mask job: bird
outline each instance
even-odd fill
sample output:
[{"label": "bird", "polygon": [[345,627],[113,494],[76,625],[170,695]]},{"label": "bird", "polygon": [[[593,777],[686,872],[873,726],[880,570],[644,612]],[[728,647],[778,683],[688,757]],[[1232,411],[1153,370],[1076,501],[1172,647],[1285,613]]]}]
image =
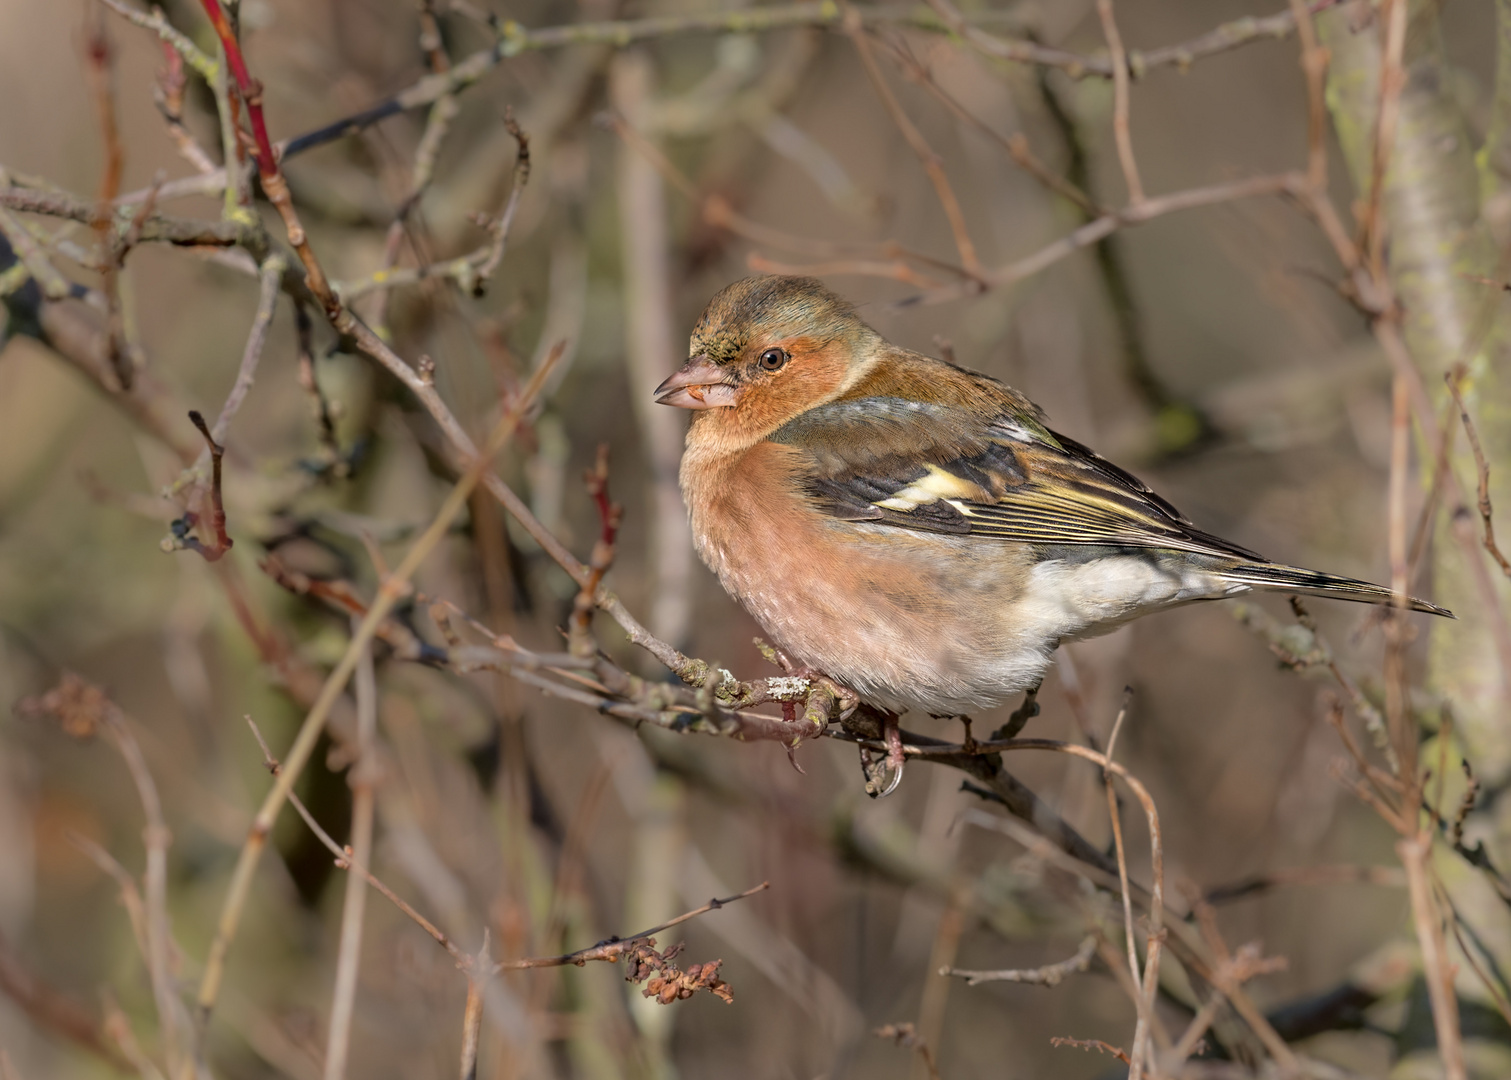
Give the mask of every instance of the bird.
[{"label": "bird", "polygon": [[[1179,605],[1266,589],[1384,605],[1394,602],[1392,590],[1369,582],[1276,563],[1199,528],[1135,476],[1046,425],[1044,413],[1024,395],[991,377],[891,344],[861,319],[854,306],[814,278],[764,275],[738,280],[715,295],[693,327],[687,362],[654,390],[656,402],[692,411],[679,478],[698,554],[796,672],[824,677],[856,698],[897,714],[915,708],[936,716],[961,716],[1037,690],[1060,644],[1101,634],[1140,616]],[[1452,617],[1446,609],[1408,597],[1411,610]]]}]

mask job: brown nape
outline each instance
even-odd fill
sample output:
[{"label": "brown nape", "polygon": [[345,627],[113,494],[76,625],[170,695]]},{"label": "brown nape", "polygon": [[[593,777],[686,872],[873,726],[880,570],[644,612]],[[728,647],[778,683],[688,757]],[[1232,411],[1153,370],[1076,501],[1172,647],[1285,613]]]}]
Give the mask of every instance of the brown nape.
[{"label": "brown nape", "polygon": [[760,276],[739,280],[713,296],[693,329],[689,355],[705,355],[718,364],[736,363],[759,338],[768,342],[801,335],[824,339],[866,337],[881,340],[858,316],[852,304],[827,289],[818,279],[802,277]]}]

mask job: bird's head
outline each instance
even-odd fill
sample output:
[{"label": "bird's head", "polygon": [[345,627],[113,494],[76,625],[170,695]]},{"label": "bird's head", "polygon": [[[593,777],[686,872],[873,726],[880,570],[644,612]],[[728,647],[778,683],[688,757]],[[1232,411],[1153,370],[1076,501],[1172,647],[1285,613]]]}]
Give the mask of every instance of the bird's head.
[{"label": "bird's head", "polygon": [[714,296],[692,330],[689,361],[655,390],[657,402],[698,411],[697,426],[716,428],[725,439],[748,444],[760,440],[806,410],[837,397],[876,361],[884,340],[858,317],[853,306],[810,277],[759,276],[737,281]]}]

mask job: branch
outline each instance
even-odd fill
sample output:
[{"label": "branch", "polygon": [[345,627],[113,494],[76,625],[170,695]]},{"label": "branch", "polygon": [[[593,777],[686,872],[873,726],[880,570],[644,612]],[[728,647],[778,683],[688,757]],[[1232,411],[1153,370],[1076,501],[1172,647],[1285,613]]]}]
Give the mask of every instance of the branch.
[{"label": "branch", "polygon": [[[268,256],[261,267],[259,301],[248,335],[237,377],[210,432],[210,440],[215,443],[224,442],[231,421],[239,410],[254,381],[274,314],[277,298],[287,266],[287,260],[283,255],[275,253]],[[207,449],[201,460],[211,452]]]},{"label": "branch", "polygon": [[1129,124],[1129,73],[1126,62],[1126,55],[1113,12],[1112,0],[1097,0],[1097,10],[1108,45],[1113,69],[1114,96],[1113,128],[1119,161],[1127,187],[1129,206],[1136,206],[1144,201],[1144,193],[1133,149]]},{"label": "branch", "polygon": [[1031,969],[969,970],[946,966],[939,969],[939,975],[965,978],[968,987],[990,982],[1009,982],[1043,986],[1053,988],[1070,975],[1087,971],[1098,947],[1096,936],[1087,936],[1080,945],[1075,955],[1064,961]]},{"label": "branch", "polygon": [[492,461],[535,400],[561,353],[558,348],[537,369],[510,409],[498,421],[481,454],[475,456],[427,529],[415,543],[392,575],[385,579],[372,606],[361,621],[339,663],[326,680],[287,755],[285,766],[259,809],[240,854],[218,923],[199,989],[198,1000],[201,1024],[207,1021],[217,999],[229,947],[236,934],[258,861],[277,816],[314,749],[327,719],[354,670],[362,652],[379,625],[406,590],[409,579],[447,531],[472,490],[491,469]]},{"label": "branch", "polygon": [[492,968],[494,972],[568,966],[582,966],[591,961],[615,962],[634,953],[639,946],[652,942],[653,936],[701,915],[767,890],[771,887],[768,881],[762,883],[735,895],[721,899],[711,899],[707,904],[679,915],[668,921],[627,937],[612,937],[589,947],[557,956],[525,958],[498,962]]}]

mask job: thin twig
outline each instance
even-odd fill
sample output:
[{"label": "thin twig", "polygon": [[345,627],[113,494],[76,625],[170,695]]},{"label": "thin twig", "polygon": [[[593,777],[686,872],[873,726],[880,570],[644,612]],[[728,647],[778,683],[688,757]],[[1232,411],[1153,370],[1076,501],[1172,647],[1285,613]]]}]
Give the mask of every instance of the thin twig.
[{"label": "thin twig", "polygon": [[[404,900],[364,865],[353,861],[352,852],[338,844],[314,818],[297,794],[290,792],[289,801],[306,825],[325,848],[333,854],[337,868],[349,871],[363,879],[430,936],[461,965],[466,963],[467,957],[443,931]],[[246,719],[263,753],[265,765],[273,776],[280,776],[282,765],[273,755],[257,724],[248,715]]]},{"label": "thin twig", "polygon": [[1403,63],[1408,13],[1406,0],[1384,0],[1376,17],[1381,19],[1386,29],[1379,79],[1379,92],[1369,188],[1360,222],[1358,244],[1375,279],[1382,282],[1385,278],[1384,252],[1385,248],[1384,219],[1381,212],[1386,178],[1395,143],[1400,109],[1400,98],[1406,79]]},{"label": "thin twig", "polygon": [[1477,506],[1482,526],[1482,542],[1485,549],[1497,563],[1507,577],[1511,577],[1511,563],[1498,547],[1494,534],[1493,515],[1489,483],[1489,465],[1476,429],[1462,395],[1459,379],[1449,372],[1444,378],[1457,408],[1475,461],[1477,476]]},{"label": "thin twig", "polygon": [[99,0],[107,7],[133,24],[154,33],[169,46],[207,82],[213,81],[218,64],[213,57],[199,49],[190,38],[171,25],[164,16],[161,9],[155,7],[147,12],[142,12],[120,0]]},{"label": "thin twig", "polygon": [[1087,971],[1097,948],[1096,936],[1088,936],[1083,941],[1074,955],[1066,960],[1032,969],[969,970],[946,966],[939,969],[939,975],[965,978],[968,986],[975,986],[984,983],[1001,981],[1043,986],[1053,988],[1069,975]]},{"label": "thin twig", "polygon": [[41,288],[44,296],[51,300],[61,300],[71,295],[72,285],[55,267],[25,225],[6,208],[0,204],[0,233],[10,245],[20,263]]},{"label": "thin twig", "polygon": [[854,44],[878,97],[891,118],[925,169],[948,221],[963,268],[974,280],[979,278],[981,265],[961,208],[941,161],[903,109],[885,80],[873,54],[857,9],[848,3],[843,3],[845,12],[844,29]]},{"label": "thin twig", "polygon": [[1431,833],[1422,832],[1413,837],[1403,837],[1395,847],[1406,871],[1412,904],[1413,923],[1423,960],[1423,973],[1432,1007],[1438,1052],[1443,1063],[1445,1080],[1465,1080],[1467,1073],[1460,1029],[1458,1002],[1454,988],[1453,965],[1448,962],[1441,921],[1428,884],[1428,863],[1431,847]]},{"label": "thin twig", "polygon": [[468,986],[466,999],[459,1075],[461,1080],[475,1080],[477,1073],[477,1063],[483,1007],[483,984],[491,965],[488,950],[488,936],[485,931],[484,940],[468,971]]},{"label": "thin twig", "polygon": [[263,801],[244,844],[225,899],[200,986],[198,1000],[201,1026],[207,1021],[217,999],[230,944],[236,934],[258,860],[278,813],[315,747],[328,716],[357,665],[360,655],[383,619],[405,593],[409,578],[447,531],[472,490],[491,469],[492,461],[540,392],[561,353],[556,349],[538,369],[509,410],[500,418],[481,453],[476,454],[423,535],[417,540],[393,574],[383,582],[368,612],[307,715],[273,787]]},{"label": "thin twig", "polygon": [[490,227],[493,239],[485,257],[479,266],[472,291],[474,295],[481,296],[489,279],[502,261],[515,214],[531,172],[531,161],[528,136],[519,126],[511,112],[506,112],[505,126],[517,145],[516,161],[513,173],[513,183],[505,207]]},{"label": "thin twig", "polygon": [[80,1004],[40,979],[22,965],[21,960],[3,933],[0,933],[0,990],[38,1029],[87,1050],[119,1071],[127,1071],[131,1064],[107,1039],[107,1026],[98,1021]]},{"label": "thin twig", "polygon": [[923,87],[955,115],[976,130],[1001,145],[1016,164],[1046,187],[1075,204],[1091,218],[1107,212],[1070,180],[1054,172],[1031,151],[1026,135],[1020,132],[1005,136],[972,112],[953,95],[944,89],[926,66],[901,44],[878,37],[877,41],[883,45],[908,79]]},{"label": "thin twig", "polygon": [[491,967],[493,971],[521,970],[565,966],[582,966],[591,961],[615,962],[631,950],[633,946],[675,926],[739,900],[747,898],[770,888],[770,882],[765,881],[738,894],[721,899],[712,899],[706,904],[658,925],[626,937],[615,936],[575,952],[554,956],[525,958],[498,962]]},{"label": "thin twig", "polygon": [[[1112,0],[1097,0],[1097,10],[1108,45],[1113,71],[1114,98],[1113,128],[1119,161],[1128,191],[1129,205],[1136,206],[1144,201],[1144,193],[1132,144],[1129,122],[1129,87],[1130,79],[1124,47],[1114,16]],[[1134,1073],[1138,1072],[1138,1053],[1136,1047]]]},{"label": "thin twig", "polygon": [[[1127,55],[1126,68],[1135,77],[1141,78],[1158,67],[1173,67],[1186,72],[1196,61],[1254,42],[1288,37],[1296,28],[1296,14],[1288,10],[1264,17],[1249,16],[1223,24],[1188,41],[1140,52],[1136,50]],[[1073,78],[1093,77],[1110,78],[1115,77],[1116,67],[1111,57],[1086,56],[1041,46],[1034,42],[1005,38],[991,34],[977,25],[972,25],[949,0],[927,0],[948,28],[985,55],[996,59],[1062,69]],[[1314,0],[1309,11],[1318,12],[1334,5],[1339,0]]]},{"label": "thin twig", "polygon": [[[363,877],[353,873],[347,876],[325,1058],[324,1080],[341,1080],[345,1075],[360,963],[367,884]],[[374,809],[374,784],[377,765],[374,749],[377,708],[377,694],[371,643],[362,652],[355,674],[359,755],[349,771],[348,782],[352,790],[351,844],[345,851],[350,863],[366,867],[371,861]]]},{"label": "thin twig", "polygon": [[[260,271],[260,288],[259,301],[248,336],[235,382],[211,430],[211,439],[217,443],[224,442],[231,422],[243,403],[254,381],[274,314],[283,276],[288,266],[287,260],[282,254],[272,253],[264,262]],[[210,456],[208,446],[200,461]]]}]

